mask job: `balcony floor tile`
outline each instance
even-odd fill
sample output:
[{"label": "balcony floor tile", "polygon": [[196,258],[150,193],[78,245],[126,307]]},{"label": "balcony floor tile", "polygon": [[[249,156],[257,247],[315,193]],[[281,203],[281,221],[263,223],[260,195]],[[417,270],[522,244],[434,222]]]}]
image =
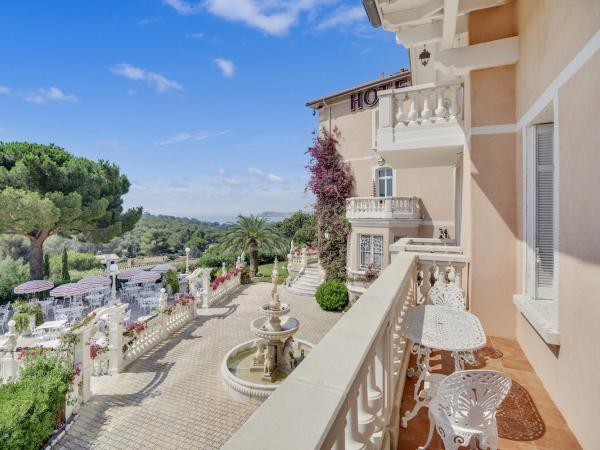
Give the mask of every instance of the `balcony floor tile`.
[{"label": "balcony floor tile", "polygon": [[[502,450],[568,450],[582,449],[539,379],[516,341],[497,337],[489,337],[486,346],[476,353],[476,365],[467,368],[474,369],[486,369],[503,371],[513,379],[513,386],[508,396],[500,407],[497,418],[500,440],[498,448]],[[409,422],[407,429],[400,428],[398,450],[413,450],[425,443],[429,429],[429,422],[426,408],[422,408],[418,415]],[[454,364],[450,354],[446,352],[434,351],[431,357],[431,362],[434,372],[446,374],[452,373]],[[416,378],[407,378],[404,389],[404,395],[401,407],[401,416],[414,406],[413,392]],[[436,433],[429,450],[443,449],[443,445]],[[415,366],[413,357],[410,366]]]}]

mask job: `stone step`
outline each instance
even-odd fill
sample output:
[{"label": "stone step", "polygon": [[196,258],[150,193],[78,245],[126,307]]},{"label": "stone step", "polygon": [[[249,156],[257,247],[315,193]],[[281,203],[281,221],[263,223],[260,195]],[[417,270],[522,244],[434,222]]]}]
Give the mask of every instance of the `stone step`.
[{"label": "stone step", "polygon": [[288,291],[294,294],[308,296],[314,296],[316,289],[309,289],[301,287],[294,285],[287,287]]},{"label": "stone step", "polygon": [[303,288],[315,290],[319,287],[319,283],[317,282],[314,283],[308,282],[301,280],[297,280],[291,285],[294,286],[301,287]]},{"label": "stone step", "polygon": [[318,283],[320,281],[321,277],[319,276],[315,276],[303,274],[297,278],[298,280],[301,279],[309,281],[314,281]]}]

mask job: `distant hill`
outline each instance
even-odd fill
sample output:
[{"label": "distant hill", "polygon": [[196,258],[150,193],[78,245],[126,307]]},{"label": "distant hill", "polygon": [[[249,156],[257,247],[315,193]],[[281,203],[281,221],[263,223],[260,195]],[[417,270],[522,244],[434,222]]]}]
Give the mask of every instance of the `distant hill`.
[{"label": "distant hill", "polygon": [[293,212],[282,212],[270,211],[267,211],[260,213],[259,216],[264,218],[270,222],[279,222],[285,219],[290,218],[293,214]]}]

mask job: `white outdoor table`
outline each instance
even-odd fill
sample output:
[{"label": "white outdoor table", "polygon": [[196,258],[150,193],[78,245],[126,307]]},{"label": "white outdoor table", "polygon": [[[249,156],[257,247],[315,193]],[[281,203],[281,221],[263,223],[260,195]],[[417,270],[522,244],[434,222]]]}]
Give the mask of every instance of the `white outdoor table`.
[{"label": "white outdoor table", "polygon": [[415,404],[412,410],[406,412],[401,421],[401,426],[406,428],[408,421],[415,417],[421,408],[428,405],[430,400],[435,394],[440,383],[446,376],[431,372],[430,361],[430,355],[432,348],[452,352],[455,364],[455,371],[462,370],[464,355],[484,347],[486,342],[486,337],[480,322],[476,316],[466,311],[450,307],[431,305],[421,305],[412,307],[407,310],[401,325],[401,333],[408,339],[413,342],[411,353],[417,355],[417,371],[419,378],[415,384],[414,393]]},{"label": "white outdoor table", "polygon": [[419,305],[408,309],[401,325],[401,332],[408,339],[429,349],[438,349],[453,352],[455,361],[455,370],[462,370],[460,353],[474,351],[484,347],[486,343],[486,337],[480,321],[476,316],[466,311],[448,307],[433,305]]}]

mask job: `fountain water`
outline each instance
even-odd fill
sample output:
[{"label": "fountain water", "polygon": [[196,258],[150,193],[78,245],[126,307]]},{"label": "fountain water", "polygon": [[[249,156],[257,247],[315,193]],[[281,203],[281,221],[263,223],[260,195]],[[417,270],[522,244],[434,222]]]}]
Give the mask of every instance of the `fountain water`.
[{"label": "fountain water", "polygon": [[261,305],[260,310],[262,315],[251,322],[251,330],[257,338],[234,347],[226,356],[223,362],[222,371],[225,387],[234,397],[255,403],[260,403],[277,387],[302,360],[313,345],[305,341],[292,338],[299,328],[299,321],[295,318],[287,316],[291,310],[290,304],[280,302],[277,283],[278,275],[278,263],[275,259],[272,277],[271,302]]}]

